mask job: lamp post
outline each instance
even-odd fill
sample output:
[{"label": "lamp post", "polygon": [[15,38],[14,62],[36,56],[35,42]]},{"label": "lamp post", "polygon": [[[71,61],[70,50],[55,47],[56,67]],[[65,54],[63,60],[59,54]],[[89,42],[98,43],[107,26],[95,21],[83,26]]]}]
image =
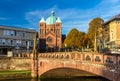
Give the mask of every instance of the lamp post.
[{"label": "lamp post", "polygon": [[66,53],[67,44],[65,44],[65,51]]},{"label": "lamp post", "polygon": [[27,43],[27,51],[29,54],[29,40]]}]

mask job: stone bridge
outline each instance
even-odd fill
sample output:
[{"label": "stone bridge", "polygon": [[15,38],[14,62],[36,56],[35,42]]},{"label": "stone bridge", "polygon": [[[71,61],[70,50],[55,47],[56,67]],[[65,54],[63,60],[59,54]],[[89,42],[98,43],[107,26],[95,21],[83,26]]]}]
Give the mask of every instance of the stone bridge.
[{"label": "stone bridge", "polygon": [[79,52],[55,52],[57,53],[53,52],[55,53],[42,53],[38,54],[38,59],[32,59],[32,75],[33,77],[38,76],[40,76],[46,72],[53,69],[62,68],[70,68],[82,70],[98,75],[113,81],[120,81],[120,55],[104,54],[102,54],[90,52],[83,53]]}]

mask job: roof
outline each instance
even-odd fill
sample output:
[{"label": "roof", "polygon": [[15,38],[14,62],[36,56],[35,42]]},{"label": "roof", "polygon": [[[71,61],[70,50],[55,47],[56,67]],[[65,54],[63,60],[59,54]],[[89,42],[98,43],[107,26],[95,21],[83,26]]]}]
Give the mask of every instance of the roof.
[{"label": "roof", "polygon": [[55,24],[57,19],[54,14],[54,11],[52,11],[51,14],[51,16],[46,19],[46,23],[47,25],[54,24]]},{"label": "roof", "polygon": [[37,31],[29,28],[18,27],[12,26],[8,26],[0,25],[0,28],[10,29],[19,30],[32,32],[36,32]]},{"label": "roof", "polygon": [[42,19],[41,17],[40,23],[43,22],[44,22],[48,25],[55,24],[55,23],[60,22],[61,23],[62,22],[60,18],[59,17],[57,18],[56,19],[54,11],[51,11],[51,15],[46,19],[46,22],[43,16]]},{"label": "roof", "polygon": [[120,14],[117,15],[113,17],[104,23],[106,24],[116,19],[120,19]]},{"label": "roof", "polygon": [[45,22],[45,20],[43,16],[42,19],[41,18],[40,23],[43,22]]},{"label": "roof", "polygon": [[61,19],[58,17],[56,21],[56,22],[60,22],[61,24]]}]

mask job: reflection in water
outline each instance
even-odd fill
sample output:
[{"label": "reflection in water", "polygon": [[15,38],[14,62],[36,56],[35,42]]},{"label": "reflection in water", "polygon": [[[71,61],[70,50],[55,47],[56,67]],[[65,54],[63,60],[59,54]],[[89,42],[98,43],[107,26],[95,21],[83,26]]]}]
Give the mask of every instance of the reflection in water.
[{"label": "reflection in water", "polygon": [[49,78],[35,79],[19,79],[5,80],[0,80],[1,81],[109,81],[109,80],[99,77],[76,77],[72,78]]},{"label": "reflection in water", "polygon": [[76,77],[74,78],[46,78],[39,80],[42,81],[109,81],[109,80],[99,77]]},{"label": "reflection in water", "polygon": [[[31,81],[42,81],[39,79],[31,79]],[[28,79],[28,81],[29,81],[29,80]]]}]

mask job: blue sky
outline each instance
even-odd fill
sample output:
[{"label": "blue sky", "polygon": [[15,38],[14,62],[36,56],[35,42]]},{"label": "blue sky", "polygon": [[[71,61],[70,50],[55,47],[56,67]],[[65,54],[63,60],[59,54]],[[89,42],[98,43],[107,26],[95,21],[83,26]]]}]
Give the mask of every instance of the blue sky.
[{"label": "blue sky", "polygon": [[50,16],[52,10],[56,11],[55,12],[56,17],[60,17],[62,21],[62,28],[63,34],[68,34],[68,33],[72,28],[76,28],[80,31],[82,31],[87,32],[89,25],[89,23],[93,18],[100,17],[105,20],[105,21],[118,14],[120,14],[120,0],[0,0],[0,25],[14,26],[18,27],[31,28],[37,30],[38,30],[40,18],[41,19],[43,16],[45,19]]}]

